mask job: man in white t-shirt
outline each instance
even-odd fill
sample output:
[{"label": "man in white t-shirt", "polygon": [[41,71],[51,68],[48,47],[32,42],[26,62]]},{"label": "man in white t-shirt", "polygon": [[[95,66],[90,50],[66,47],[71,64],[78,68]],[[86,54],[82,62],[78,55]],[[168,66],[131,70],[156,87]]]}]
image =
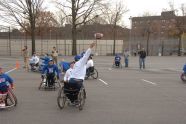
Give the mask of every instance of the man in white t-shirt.
[{"label": "man in white t-shirt", "polygon": [[70,67],[66,72],[64,76],[64,81],[65,83],[69,82],[71,74],[72,74],[72,70],[74,66],[75,62],[71,62],[70,65]]},{"label": "man in white t-shirt", "polygon": [[[68,83],[68,87],[75,89],[78,89],[78,91],[80,90],[83,84],[84,78],[85,80],[86,70],[86,65],[92,50],[92,49],[96,44],[94,41],[87,50],[82,58],[74,64],[74,66],[71,72],[70,79]],[[70,97],[69,98],[72,103],[76,101],[78,97],[78,95],[74,95]]]}]

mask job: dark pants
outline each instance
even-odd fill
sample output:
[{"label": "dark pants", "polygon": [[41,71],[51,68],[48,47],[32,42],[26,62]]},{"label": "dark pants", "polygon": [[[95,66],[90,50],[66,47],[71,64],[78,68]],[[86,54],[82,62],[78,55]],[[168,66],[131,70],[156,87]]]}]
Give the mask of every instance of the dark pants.
[{"label": "dark pants", "polygon": [[90,76],[90,74],[94,72],[94,67],[89,67],[86,71],[86,75],[89,76]]},{"label": "dark pants", "polygon": [[141,68],[145,69],[145,58],[139,58],[139,60],[140,70]]},{"label": "dark pants", "polygon": [[128,60],[129,62],[128,58],[125,58],[125,67],[128,67]]},{"label": "dark pants", "polygon": [[118,68],[120,64],[120,62],[119,61],[115,61],[115,64]]},{"label": "dark pants", "polygon": [[[70,100],[72,102],[76,101],[78,97],[78,94],[83,84],[83,80],[77,79],[71,78],[73,79],[70,79],[68,83],[65,83],[64,88],[68,90],[64,91],[67,93],[67,96]],[[68,91],[69,90],[71,91]]]},{"label": "dark pants", "polygon": [[55,78],[54,80],[55,74],[53,73],[49,74],[47,74],[47,82],[49,87],[53,86],[55,82]]}]

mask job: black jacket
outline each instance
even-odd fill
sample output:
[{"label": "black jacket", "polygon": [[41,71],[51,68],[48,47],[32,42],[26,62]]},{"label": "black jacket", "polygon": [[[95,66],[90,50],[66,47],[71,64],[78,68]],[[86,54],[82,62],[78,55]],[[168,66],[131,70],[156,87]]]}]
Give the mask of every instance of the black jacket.
[{"label": "black jacket", "polygon": [[138,53],[140,58],[146,58],[146,51],[139,51]]}]

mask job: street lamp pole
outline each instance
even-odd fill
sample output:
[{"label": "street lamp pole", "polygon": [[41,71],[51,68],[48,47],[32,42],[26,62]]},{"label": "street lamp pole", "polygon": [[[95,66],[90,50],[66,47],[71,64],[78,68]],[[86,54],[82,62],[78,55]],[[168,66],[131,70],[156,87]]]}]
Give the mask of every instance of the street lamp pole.
[{"label": "street lamp pole", "polygon": [[130,31],[129,42],[128,46],[129,44],[128,48],[129,46],[129,53],[131,56],[131,48],[132,36],[132,17],[131,15],[129,19],[130,21],[130,28],[131,26]]}]

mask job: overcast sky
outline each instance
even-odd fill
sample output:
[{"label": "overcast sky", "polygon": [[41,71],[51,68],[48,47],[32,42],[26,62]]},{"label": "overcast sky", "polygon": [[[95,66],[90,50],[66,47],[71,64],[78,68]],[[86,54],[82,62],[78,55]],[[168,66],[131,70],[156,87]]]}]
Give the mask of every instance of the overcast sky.
[{"label": "overcast sky", "polygon": [[[124,26],[125,25],[128,27],[130,27],[130,23],[129,18],[131,15],[132,17],[141,16],[146,12],[148,12],[152,14],[160,15],[162,10],[166,8],[167,8],[167,10],[171,9],[169,8],[169,4],[167,4],[171,1],[173,3],[174,3],[175,8],[178,9],[180,8],[182,3],[184,3],[186,8],[186,0],[122,0],[125,4],[129,10],[124,16],[123,19]],[[121,1],[119,0],[109,0],[107,1],[111,1],[113,2],[113,6],[116,1]],[[53,8],[52,5],[51,8]],[[50,1],[52,0],[47,0]]]},{"label": "overcast sky", "polygon": [[[125,0],[128,8],[129,10],[129,12],[125,15],[124,20],[126,25],[129,25],[130,21],[129,23],[129,18],[130,16],[134,17],[136,16],[140,16],[144,14],[144,12],[149,12],[153,14],[160,15],[162,10],[163,9],[165,8],[169,9],[169,4],[168,6],[169,1],[172,1],[174,4],[176,9],[181,7],[181,4],[184,3],[185,3],[185,8],[186,6],[186,0]],[[112,0],[115,1],[117,0]]]},{"label": "overcast sky", "polygon": [[[165,8],[167,8],[169,11],[169,4],[168,6],[169,1],[172,1],[174,4],[176,9],[179,9],[180,8],[182,3],[184,3],[186,8],[186,0],[122,0],[122,1],[127,4],[126,5],[129,10],[124,16],[123,19],[123,24],[124,24],[128,27],[130,27],[130,23],[129,18],[130,16],[134,17],[143,15],[145,11],[146,12],[149,12],[153,14],[160,15],[162,10]],[[48,2],[47,5],[49,10],[54,10],[54,5],[50,5],[52,4],[48,1],[52,1],[50,0],[45,0]],[[112,1],[114,6],[114,2],[119,1],[120,0],[110,0],[108,1]]]}]

